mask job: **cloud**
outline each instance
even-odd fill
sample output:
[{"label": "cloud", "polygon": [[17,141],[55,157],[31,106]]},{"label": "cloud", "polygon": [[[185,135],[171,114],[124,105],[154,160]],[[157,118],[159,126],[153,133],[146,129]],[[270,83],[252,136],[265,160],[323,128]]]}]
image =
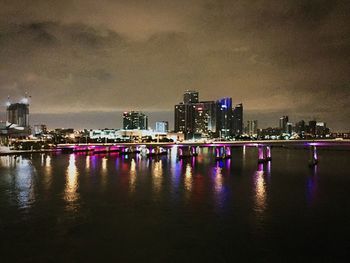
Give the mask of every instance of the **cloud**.
[{"label": "cloud", "polygon": [[184,89],[198,89],[203,100],[216,99],[225,96],[231,96],[235,102],[243,102],[247,111],[261,112],[260,118],[270,119],[267,115],[272,112],[289,113],[299,117],[317,116],[340,129],[349,129],[350,110],[345,106],[349,100],[350,38],[349,3],[345,1],[279,1],[275,0],[235,1],[224,0],[158,1],[102,1],[82,0],[69,1],[29,0],[3,0],[0,4],[0,96],[5,101],[7,96],[19,97],[27,90],[32,96],[31,111],[37,114],[47,112],[53,114],[70,112],[139,110],[158,111],[171,110],[174,104],[180,101]]}]

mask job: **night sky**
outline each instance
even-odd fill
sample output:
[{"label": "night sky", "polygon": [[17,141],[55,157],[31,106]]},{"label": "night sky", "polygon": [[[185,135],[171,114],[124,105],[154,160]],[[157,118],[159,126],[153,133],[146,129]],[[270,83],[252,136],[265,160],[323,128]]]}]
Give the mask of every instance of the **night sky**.
[{"label": "night sky", "polygon": [[350,1],[320,0],[301,1],[265,0],[221,0],[209,1],[189,0],[129,1],[95,0],[0,0],[0,98],[2,102],[2,113],[8,94],[16,101],[27,91],[31,96],[31,124],[45,121],[50,127],[101,128],[107,127],[114,128],[121,127],[121,110],[144,110],[151,116],[151,123],[157,119],[166,119],[173,123],[173,106],[181,100],[183,91],[187,89],[199,90],[201,100],[214,100],[226,96],[232,97],[234,103],[243,103],[245,108],[245,119],[258,119],[260,128],[267,126],[278,126],[278,116],[288,114],[292,122],[315,118],[326,123],[334,130],[350,130]]}]

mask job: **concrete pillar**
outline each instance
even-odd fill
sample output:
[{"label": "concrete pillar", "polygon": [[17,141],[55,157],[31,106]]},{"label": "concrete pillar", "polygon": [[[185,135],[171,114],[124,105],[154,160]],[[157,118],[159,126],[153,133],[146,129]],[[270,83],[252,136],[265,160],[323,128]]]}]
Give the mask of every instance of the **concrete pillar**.
[{"label": "concrete pillar", "polygon": [[225,158],[230,158],[231,156],[231,147],[229,146],[225,146]]},{"label": "concrete pillar", "polygon": [[197,156],[198,155],[197,150],[195,146],[192,146],[191,149],[191,156]]},{"label": "concrete pillar", "polygon": [[215,155],[215,156],[217,160],[220,160],[231,157],[229,155],[228,157],[226,150],[227,150],[226,147],[218,146],[217,146],[215,150],[216,150]]},{"label": "concrete pillar", "polygon": [[266,152],[265,150],[266,156],[265,157],[266,161],[271,161],[272,160],[271,155],[271,146],[266,146],[266,150],[265,148]]},{"label": "concrete pillar", "polygon": [[264,146],[260,145],[258,145],[258,163],[262,163],[266,161],[264,151]]}]

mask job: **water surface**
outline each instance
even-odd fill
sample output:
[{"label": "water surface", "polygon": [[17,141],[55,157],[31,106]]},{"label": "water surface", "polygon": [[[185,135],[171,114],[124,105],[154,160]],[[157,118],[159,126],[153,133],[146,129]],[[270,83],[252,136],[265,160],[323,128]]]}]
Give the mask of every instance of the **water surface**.
[{"label": "water surface", "polygon": [[212,150],[204,148],[198,157],[185,160],[177,160],[175,151],[161,158],[149,158],[141,156],[120,156],[116,153],[107,155],[65,154],[36,154],[16,157],[0,156],[0,242],[1,262],[229,262],[272,262],[346,262],[350,249],[350,174],[349,170],[350,152],[342,150],[319,150],[319,165],[312,168],[308,166],[309,152],[304,149],[272,148],[272,162],[257,165],[257,148],[237,148],[232,151],[232,159],[216,162]]}]

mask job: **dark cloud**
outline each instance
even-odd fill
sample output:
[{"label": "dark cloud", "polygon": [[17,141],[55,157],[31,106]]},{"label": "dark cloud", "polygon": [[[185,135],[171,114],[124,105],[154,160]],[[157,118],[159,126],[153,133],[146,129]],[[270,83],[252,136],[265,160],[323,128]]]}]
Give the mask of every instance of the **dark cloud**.
[{"label": "dark cloud", "polygon": [[[77,0],[73,1],[33,0],[1,0],[0,6],[0,97],[5,102],[7,95],[19,98],[27,90],[32,96],[31,111],[41,117],[46,112],[58,120],[57,114],[86,114],[93,122],[102,120],[85,112],[113,112],[133,109],[154,112],[169,111],[180,100],[183,91],[190,88],[199,90],[202,99],[216,99],[223,96],[231,96],[235,102],[243,102],[246,109],[246,118],[258,118],[263,125],[276,125],[276,116],[289,114],[295,118],[316,118],[324,120],[336,129],[350,129],[349,91],[350,51],[350,5],[348,1],[304,0],[285,1],[281,0],[213,0],[145,1]],[[67,120],[67,127],[77,123]],[[165,116],[172,121],[170,112]]]}]

